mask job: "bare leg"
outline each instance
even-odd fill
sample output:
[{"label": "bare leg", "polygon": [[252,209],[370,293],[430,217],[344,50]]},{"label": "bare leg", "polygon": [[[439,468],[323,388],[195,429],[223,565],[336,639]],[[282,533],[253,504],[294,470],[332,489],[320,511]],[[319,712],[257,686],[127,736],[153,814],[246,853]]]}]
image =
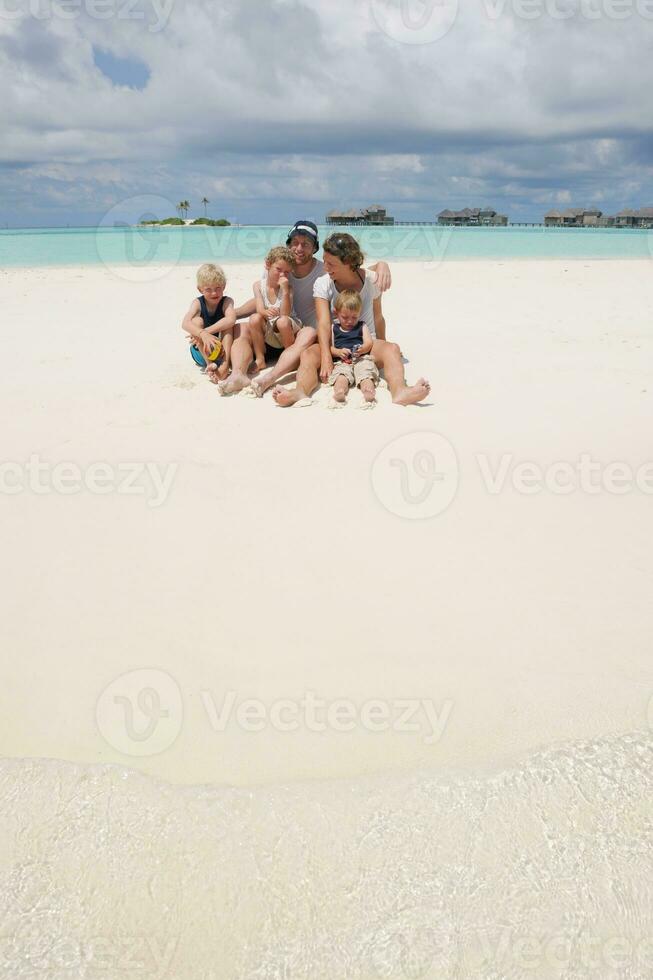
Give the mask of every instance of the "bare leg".
[{"label": "bare leg", "polygon": [[336,380],[333,386],[333,397],[336,402],[344,403],[349,389],[349,382],[344,376],[340,375]]},{"label": "bare leg", "polygon": [[374,383],[371,379],[366,379],[360,383],[359,387],[365,401],[372,404],[376,399],[376,387]]},{"label": "bare leg", "polygon": [[301,354],[296,386],[295,390],[289,390],[279,386],[275,387],[273,391],[273,398],[279,407],[289,407],[302,399],[310,397],[317,388],[319,383],[318,374],[321,362],[321,357],[319,345],[314,343],[304,350]]},{"label": "bare leg", "polygon": [[221,395],[226,395],[236,393],[249,385],[250,381],[247,372],[253,358],[253,346],[250,336],[249,328],[245,325],[241,330],[240,335],[233,343],[231,354],[232,373],[228,379],[220,382],[218,386]]},{"label": "bare leg", "polygon": [[276,365],[262,377],[257,379],[251,384],[259,398],[284,375],[296,369],[300,361],[302,352],[310,346],[314,344],[317,337],[316,329],[309,327],[304,327],[298,332],[293,345],[285,349]]},{"label": "bare leg", "polygon": [[257,371],[264,370],[266,366],[265,357],[265,320],[260,314],[255,314],[249,319],[248,330],[252,343]]},{"label": "bare leg", "polygon": [[293,328],[290,318],[286,316],[280,316],[276,323],[276,331],[279,333],[285,350],[294,344],[295,338]]},{"label": "bare leg", "polygon": [[430,394],[430,385],[428,381],[422,378],[414,385],[409,387],[406,383],[399,345],[383,341],[376,340],[371,351],[371,355],[377,367],[385,372],[385,378],[392,396],[393,403],[406,406],[421,401]]},{"label": "bare leg", "polygon": [[221,338],[224,350],[224,357],[222,363],[217,366],[217,379],[221,381],[227,378],[230,370],[231,354],[232,347],[234,340],[233,329],[228,329],[221,332]]}]

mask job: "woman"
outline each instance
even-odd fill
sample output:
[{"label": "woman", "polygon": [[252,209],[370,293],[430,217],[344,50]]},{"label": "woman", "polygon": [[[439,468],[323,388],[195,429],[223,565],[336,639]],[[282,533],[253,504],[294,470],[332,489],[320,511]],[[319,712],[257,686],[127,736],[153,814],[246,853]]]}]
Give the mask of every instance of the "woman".
[{"label": "woman", "polygon": [[323,316],[331,315],[338,294],[346,289],[353,289],[359,293],[362,301],[361,319],[367,324],[374,339],[385,340],[385,324],[381,304],[381,292],[377,285],[375,272],[363,269],[364,256],[357,241],[349,234],[331,235],[323,245],[323,261],[326,274],[315,281],[314,294],[319,325],[321,311]]},{"label": "woman", "polygon": [[333,362],[330,350],[331,340],[332,306],[338,294],[345,289],[353,289],[360,293],[363,304],[361,318],[367,323],[374,340],[371,355],[378,369],[383,370],[394,404],[408,405],[421,401],[428,396],[431,387],[423,377],[413,386],[406,385],[400,347],[385,340],[386,326],[382,310],[381,293],[377,285],[375,272],[363,269],[364,256],[356,239],[346,233],[330,235],[323,245],[323,258],[326,274],[317,279],[314,286],[314,294],[317,315],[319,346],[310,347],[302,352],[295,390],[287,390],[280,386],[274,388],[273,395],[278,405],[287,407],[311,395],[318,386],[318,370],[320,380],[325,383],[333,370]]}]

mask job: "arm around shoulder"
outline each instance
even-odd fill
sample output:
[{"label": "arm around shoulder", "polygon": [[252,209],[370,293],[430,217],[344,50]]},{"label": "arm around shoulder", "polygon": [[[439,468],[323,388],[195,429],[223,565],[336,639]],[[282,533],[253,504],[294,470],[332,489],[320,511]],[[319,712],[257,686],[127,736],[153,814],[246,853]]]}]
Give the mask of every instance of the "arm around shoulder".
[{"label": "arm around shoulder", "polygon": [[386,291],[391,288],[392,282],[392,278],[389,265],[384,261],[379,261],[379,262],[369,267],[370,271],[376,274],[376,284],[381,293]]}]

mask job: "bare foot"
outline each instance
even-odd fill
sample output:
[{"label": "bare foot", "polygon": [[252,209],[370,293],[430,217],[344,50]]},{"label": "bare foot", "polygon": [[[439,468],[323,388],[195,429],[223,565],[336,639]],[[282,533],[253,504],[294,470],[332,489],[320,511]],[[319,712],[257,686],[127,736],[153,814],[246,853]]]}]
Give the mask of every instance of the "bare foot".
[{"label": "bare foot", "polygon": [[431,388],[429,382],[422,377],[414,386],[406,386],[398,391],[393,398],[393,403],[405,406],[417,403],[423,400],[430,394]]},{"label": "bare foot", "polygon": [[269,388],[275,383],[273,379],[269,379],[265,377],[259,377],[251,382],[251,386],[258,398],[262,397]]},{"label": "bare foot", "polygon": [[289,407],[293,405],[297,402],[307,397],[300,389],[287,389],[280,385],[276,385],[272,392],[272,396],[276,404],[281,407]]},{"label": "bare foot", "polygon": [[366,381],[363,381],[360,386],[360,390],[366,402],[371,403],[375,401],[376,395],[376,389],[374,383],[370,380]]},{"label": "bare foot", "polygon": [[218,366],[217,371],[217,375],[220,380],[225,380],[229,376],[230,366],[225,362],[224,362]]},{"label": "bare foot", "polygon": [[258,358],[255,362],[255,372],[258,373],[265,370],[267,366],[265,359],[259,360]]},{"label": "bare foot", "polygon": [[238,392],[250,385],[250,380],[247,375],[239,371],[233,371],[228,380],[221,381],[218,385],[218,389],[221,395],[230,395]]}]

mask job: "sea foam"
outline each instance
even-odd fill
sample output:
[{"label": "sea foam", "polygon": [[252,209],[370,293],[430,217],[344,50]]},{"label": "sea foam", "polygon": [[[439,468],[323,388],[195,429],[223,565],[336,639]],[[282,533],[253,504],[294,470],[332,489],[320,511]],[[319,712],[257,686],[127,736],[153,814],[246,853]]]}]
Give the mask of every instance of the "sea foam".
[{"label": "sea foam", "polygon": [[508,771],[482,775],[415,773],[243,789],[216,786],[174,787],[131,770],[42,760],[0,761],[0,976],[14,980],[119,980],[346,980],[562,978],[582,980],[650,980],[653,968],[653,735],[640,733],[569,744],[541,751]]}]

